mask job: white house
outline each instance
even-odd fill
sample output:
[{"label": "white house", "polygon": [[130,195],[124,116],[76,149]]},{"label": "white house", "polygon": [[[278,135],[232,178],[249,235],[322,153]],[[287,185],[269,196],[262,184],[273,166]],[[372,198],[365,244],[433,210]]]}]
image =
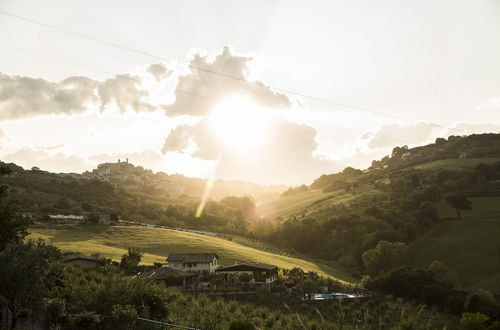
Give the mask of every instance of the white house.
[{"label": "white house", "polygon": [[168,267],[174,269],[185,271],[198,271],[196,272],[206,271],[213,274],[218,266],[218,255],[215,253],[175,253],[173,254],[169,254],[166,260],[168,263]]}]

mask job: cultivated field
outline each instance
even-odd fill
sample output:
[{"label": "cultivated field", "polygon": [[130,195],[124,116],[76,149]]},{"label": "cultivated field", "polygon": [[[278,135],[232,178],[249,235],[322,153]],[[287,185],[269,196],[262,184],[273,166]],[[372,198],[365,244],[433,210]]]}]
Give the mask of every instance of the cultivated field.
[{"label": "cultivated field", "polygon": [[144,252],[143,263],[150,264],[157,262],[164,262],[167,255],[174,252],[214,252],[218,254],[222,265],[231,265],[238,262],[253,261],[274,264],[281,268],[288,268],[299,267],[306,271],[313,271],[325,276],[332,277],[344,281],[349,281],[353,280],[346,272],[323,263],[310,260],[306,260],[259,250],[220,238],[173,230],[141,226],[109,226],[87,225],[35,225],[30,228],[31,234],[29,238],[42,238],[55,245],[64,251],[80,252],[86,254],[99,253],[103,256],[119,261],[122,255],[127,252],[127,247],[137,247]]},{"label": "cultivated field", "polygon": [[[472,210],[462,212],[463,220],[445,220],[411,245],[408,257],[408,263],[425,266],[434,260],[442,261],[450,270],[449,278],[458,285],[467,288],[486,289],[500,294],[500,197],[493,198],[469,198],[472,202]],[[442,201],[437,205],[441,218],[451,218],[456,217],[455,210]]]}]

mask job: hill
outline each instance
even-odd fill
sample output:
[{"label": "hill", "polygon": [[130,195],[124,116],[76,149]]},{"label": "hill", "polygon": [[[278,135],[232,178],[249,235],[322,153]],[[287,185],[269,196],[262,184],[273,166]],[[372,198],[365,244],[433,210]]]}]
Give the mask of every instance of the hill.
[{"label": "hill", "polygon": [[221,258],[220,264],[229,265],[239,262],[252,261],[274,264],[281,268],[288,268],[299,267],[306,271],[314,271],[321,275],[335,278],[344,281],[354,281],[351,277],[339,267],[333,267],[324,263],[312,260],[303,260],[295,257],[291,257],[263,251],[250,247],[238,244],[225,239],[180,231],[141,226],[104,226],[82,225],[35,225],[30,228],[30,238],[43,238],[49,243],[57,246],[64,251],[87,253],[85,254],[99,253],[103,256],[119,261],[122,255],[126,253],[128,247],[137,247],[145,253],[143,262],[149,264],[156,262],[164,262],[167,255],[174,252],[216,252]]},{"label": "hill", "polygon": [[486,289],[496,293],[500,293],[500,259],[498,253],[500,249],[500,197],[479,198],[470,198],[473,210],[465,211],[461,220],[453,219],[455,212],[450,206],[442,202],[438,203],[439,217],[452,219],[438,224],[410,245],[405,259],[407,263],[423,267],[436,260],[442,262],[449,270],[449,278],[459,286],[469,289]]},{"label": "hill", "polygon": [[[448,279],[457,287],[471,290],[486,289],[500,295],[500,262],[498,258],[500,227],[500,134],[483,134],[464,137],[451,136],[447,139],[437,139],[436,143],[416,148],[396,147],[391,154],[379,160],[374,161],[369,169],[363,171],[348,167],[341,172],[323,175],[315,180],[310,186],[290,189],[282,196],[261,205],[257,209],[262,215],[280,217],[275,229],[266,236],[266,241],[301,253],[339,262],[355,272],[377,276],[401,264],[426,268],[435,260],[441,261],[450,271]],[[408,246],[408,251],[402,263],[389,262],[375,270],[367,268],[363,256],[366,252],[375,250],[381,241]],[[457,214],[446,201],[448,195],[462,196],[472,202],[472,210],[463,210],[464,219],[457,219]]]}]

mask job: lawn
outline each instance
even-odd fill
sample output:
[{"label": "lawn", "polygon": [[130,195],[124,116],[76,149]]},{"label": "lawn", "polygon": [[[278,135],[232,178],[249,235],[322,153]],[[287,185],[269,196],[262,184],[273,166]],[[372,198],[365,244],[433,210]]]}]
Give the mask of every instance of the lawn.
[{"label": "lawn", "polygon": [[[472,210],[463,212],[462,220],[446,220],[432,229],[422,237],[410,245],[407,262],[416,265],[425,266],[434,260],[438,260],[444,263],[450,270],[450,279],[459,286],[466,288],[487,289],[500,294],[500,197],[490,198],[469,198],[472,202]],[[456,218],[455,210],[442,201],[437,205],[441,218]]]},{"label": "lawn", "polygon": [[42,238],[55,245],[64,251],[80,252],[86,254],[99,253],[103,256],[119,261],[122,255],[127,252],[127,247],[137,247],[144,252],[143,263],[148,264],[155,262],[164,262],[167,254],[177,252],[214,252],[218,254],[222,265],[231,265],[238,262],[253,261],[274,264],[281,268],[288,268],[299,267],[306,271],[313,271],[324,276],[332,277],[342,281],[353,282],[352,277],[339,267],[333,267],[323,262],[301,259],[294,257],[263,251],[220,238],[173,230],[141,226],[109,226],[87,225],[35,225],[30,228],[30,238]]}]

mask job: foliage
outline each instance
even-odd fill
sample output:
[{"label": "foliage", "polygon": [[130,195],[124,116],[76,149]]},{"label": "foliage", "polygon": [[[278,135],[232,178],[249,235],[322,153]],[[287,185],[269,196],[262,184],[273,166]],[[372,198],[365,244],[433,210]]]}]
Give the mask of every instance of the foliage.
[{"label": "foliage", "polygon": [[[4,185],[0,185],[0,251],[4,249],[7,244],[19,242],[21,240],[28,234],[27,229],[31,221],[27,218],[25,218],[17,214],[13,208],[7,203],[8,186]],[[12,170],[4,164],[0,164],[0,176],[8,175]]]},{"label": "foliage", "polygon": [[453,193],[448,195],[447,195],[445,199],[450,205],[456,209],[457,217],[457,218],[461,219],[461,211],[463,210],[467,210],[471,209],[471,203],[463,194],[457,193]]},{"label": "foliage", "polygon": [[473,313],[467,312],[463,313],[460,319],[459,324],[461,329],[466,330],[484,330],[488,329],[487,322],[489,321],[489,317],[485,315],[478,312]]},{"label": "foliage", "polygon": [[128,248],[128,253],[122,256],[120,264],[120,267],[126,270],[130,270],[131,269],[139,264],[142,258],[144,252],[140,252],[138,248],[134,247],[130,248]]},{"label": "foliage", "polygon": [[465,292],[455,289],[451,283],[443,279],[439,279],[433,271],[403,266],[392,270],[388,273],[367,281],[365,288],[373,290],[377,290],[400,297],[413,300],[430,305],[438,306],[452,313],[459,313],[463,311],[465,300]]},{"label": "foliage", "polygon": [[375,248],[364,252],[362,256],[364,265],[370,274],[375,275],[388,270],[393,267],[400,259],[403,254],[406,250],[406,244],[402,242],[397,242],[393,243],[386,241],[380,241]]},{"label": "foliage", "polygon": [[9,244],[0,254],[0,295],[6,300],[7,306],[13,314],[13,325],[15,325],[23,309],[29,308],[34,311],[42,311],[41,301],[46,297],[48,290],[54,283],[55,279],[55,275],[58,271],[58,267],[53,263],[61,257],[59,250],[55,246],[47,245],[41,240],[35,242],[31,240],[25,243]]}]

